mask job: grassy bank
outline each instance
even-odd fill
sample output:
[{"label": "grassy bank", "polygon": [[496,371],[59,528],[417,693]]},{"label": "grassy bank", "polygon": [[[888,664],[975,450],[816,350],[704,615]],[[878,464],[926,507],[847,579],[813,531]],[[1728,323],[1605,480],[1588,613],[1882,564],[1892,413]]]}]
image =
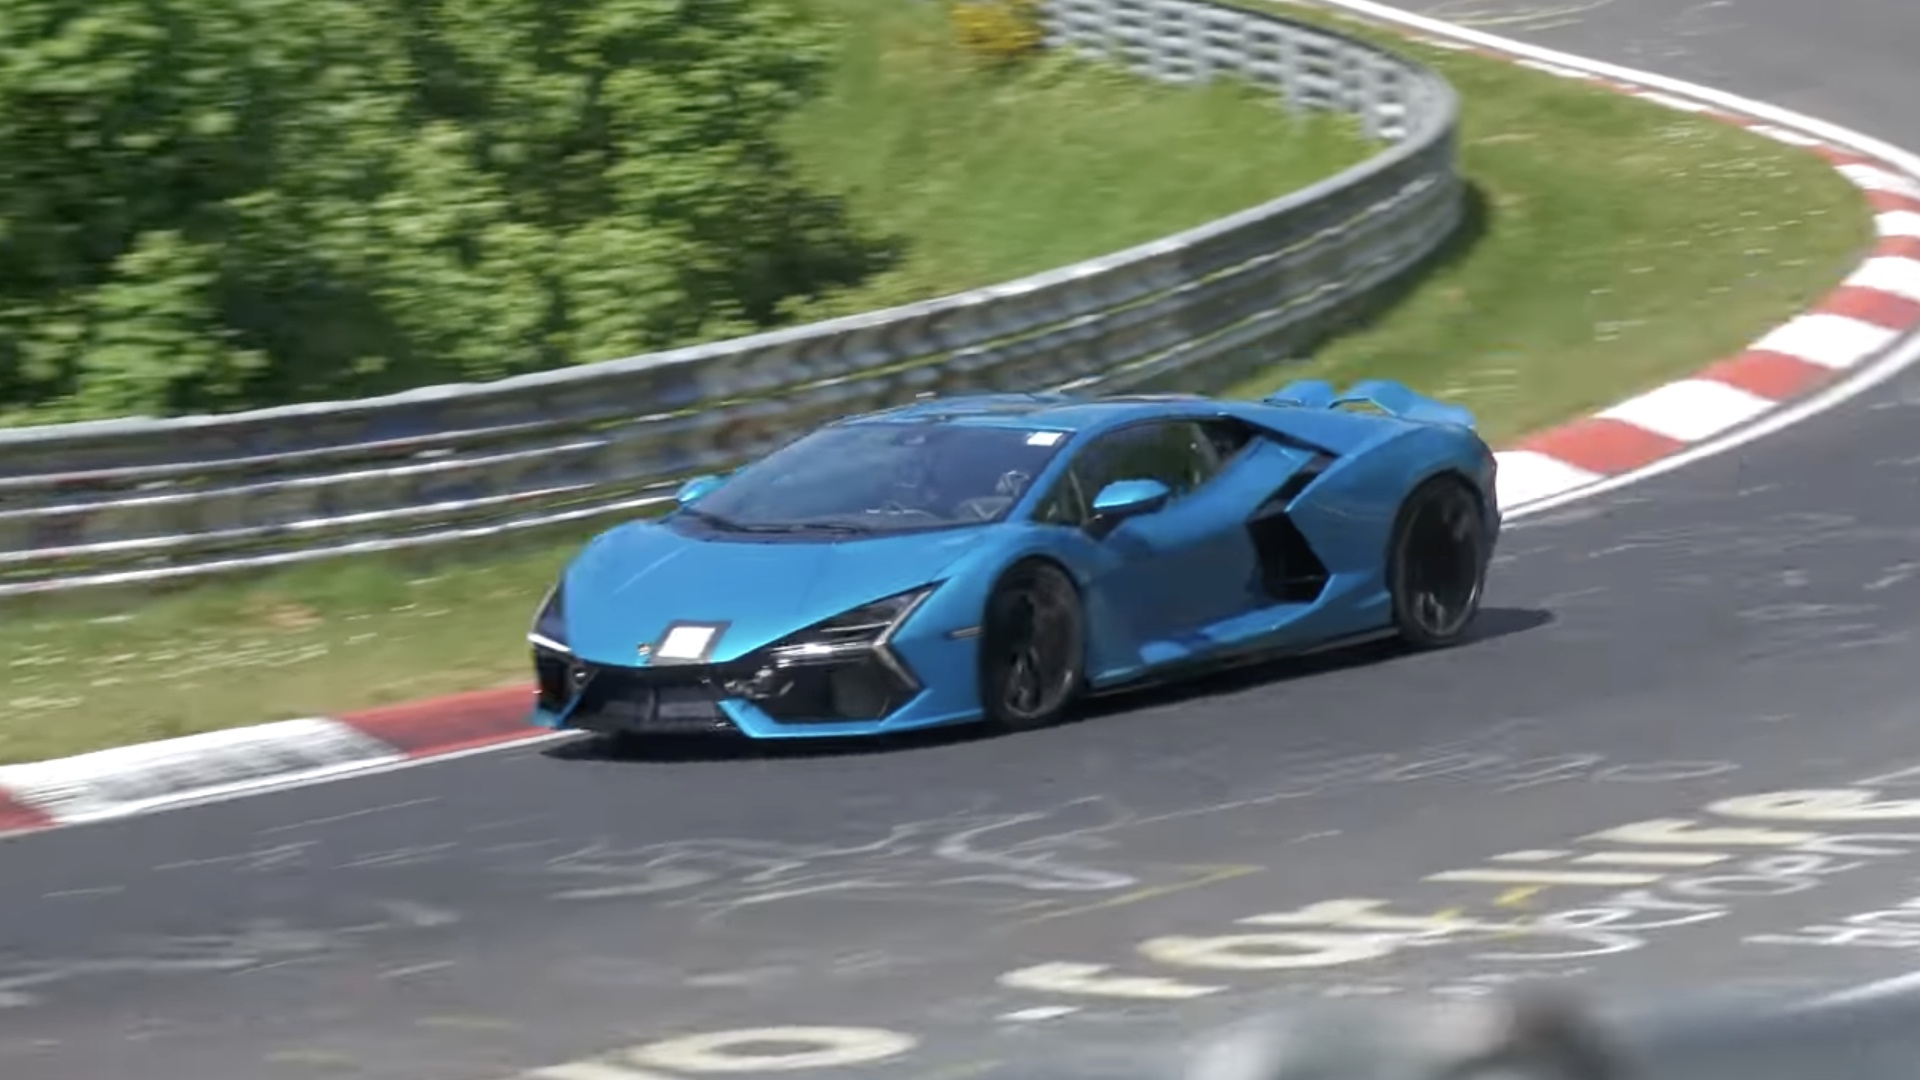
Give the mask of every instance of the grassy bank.
[{"label": "grassy bank", "polygon": [[1818,157],[1721,122],[1655,106],[1608,90],[1406,40],[1390,32],[1292,4],[1268,4],[1274,11],[1357,33],[1431,65],[1448,79],[1465,99],[1461,146],[1464,170],[1474,187],[1474,217],[1442,263],[1379,318],[1329,344],[1309,362],[1279,368],[1236,389],[1243,397],[1268,392],[1294,378],[1394,378],[1472,408],[1496,445],[1571,416],[1587,413],[1735,352],[1836,285],[1871,243],[1871,219],[1857,189]]},{"label": "grassy bank", "polygon": [[1363,159],[1371,150],[1349,118],[1328,113],[1289,113],[1275,108],[1271,95],[1237,82],[1181,90],[1137,77],[1118,67],[1048,54],[1002,69],[987,66],[957,47],[941,4],[881,0],[798,0],[835,24],[841,52],[828,93],[800,113],[785,140],[817,186],[844,194],[854,219],[907,242],[899,263],[866,284],[808,310],[808,316],[850,313],[954,292],[1049,269],[1161,237],[1295,191]]},{"label": "grassy bank", "polygon": [[[883,274],[804,313],[818,317],[954,292],[1087,258],[1190,227],[1305,186],[1363,158],[1370,150],[1344,117],[1289,115],[1246,86],[1177,89],[1054,55],[1003,70],[981,65],[955,47],[940,5],[881,0],[798,0],[837,23],[838,57],[829,91],[798,115],[784,134],[801,167],[821,188],[842,193],[856,218],[899,240],[899,259]],[[425,558],[354,561],[164,595],[97,595],[0,607],[0,762],[28,760],[245,723],[356,708],[522,678],[524,622],[573,543],[551,539],[512,551],[490,550],[485,562]]]}]

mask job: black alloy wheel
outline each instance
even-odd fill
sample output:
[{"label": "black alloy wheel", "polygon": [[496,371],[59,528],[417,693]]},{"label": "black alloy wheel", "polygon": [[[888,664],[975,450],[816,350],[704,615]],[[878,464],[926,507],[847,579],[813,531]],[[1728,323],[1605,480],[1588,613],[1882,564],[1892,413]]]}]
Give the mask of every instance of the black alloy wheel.
[{"label": "black alloy wheel", "polygon": [[1455,643],[1466,634],[1479,610],[1491,553],[1485,516],[1479,495],[1461,478],[1446,473],[1423,482],[1406,500],[1398,517],[1389,550],[1389,579],[1395,625],[1402,639],[1417,648],[1436,648]]},{"label": "black alloy wheel", "polygon": [[1084,610],[1074,582],[1054,564],[1036,561],[1018,564],[1005,574],[988,600],[981,641],[981,699],[986,721],[995,728],[1011,731],[1039,728],[1056,722],[1079,693],[1084,672],[1085,644]]}]

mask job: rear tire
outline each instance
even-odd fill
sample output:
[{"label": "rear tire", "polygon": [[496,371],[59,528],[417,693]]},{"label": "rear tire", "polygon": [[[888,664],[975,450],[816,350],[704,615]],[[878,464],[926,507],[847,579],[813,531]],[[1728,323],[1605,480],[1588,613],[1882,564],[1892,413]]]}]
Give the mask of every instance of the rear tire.
[{"label": "rear tire", "polygon": [[980,695],[985,721],[999,731],[1024,731],[1057,723],[1079,694],[1084,676],[1085,618],[1078,591],[1066,573],[1050,562],[1032,561],[1015,565],[998,581],[987,603],[980,642]]},{"label": "rear tire", "polygon": [[1445,474],[1425,480],[1406,498],[1396,521],[1388,553],[1388,575],[1395,627],[1406,644],[1423,650],[1457,644],[1469,631],[1480,609],[1491,550],[1484,510],[1478,493],[1457,475]]}]

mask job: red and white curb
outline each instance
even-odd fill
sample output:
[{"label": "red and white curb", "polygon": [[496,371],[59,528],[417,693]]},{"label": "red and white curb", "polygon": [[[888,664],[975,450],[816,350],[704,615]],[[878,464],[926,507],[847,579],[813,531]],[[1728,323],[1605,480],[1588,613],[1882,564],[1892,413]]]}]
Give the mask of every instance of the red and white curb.
[{"label": "red and white curb", "polygon": [[[1829,124],[1725,93],[1498,38],[1364,0],[1314,0],[1320,4],[1399,28],[1430,44],[1478,52],[1568,78],[1580,79],[1679,110],[1714,117],[1823,155],[1862,190],[1876,217],[1878,242],[1866,260],[1812,310],[1761,337],[1739,354],[1580,420],[1527,438],[1499,453],[1501,510],[1510,515],[1557,505],[1738,444],[1844,398],[1822,396],[1856,393],[1920,357],[1920,157]],[[457,695],[333,717],[292,720],[125,747],[43,762],[0,767],[0,836],[104,820],[372,771],[506,745],[561,737],[528,725],[530,686]]]},{"label": "red and white curb", "polygon": [[1920,327],[1920,182],[1893,163],[1877,160],[1786,129],[1659,92],[1587,75],[1573,75],[1636,97],[1732,123],[1823,155],[1862,190],[1874,210],[1878,240],[1866,261],[1810,310],[1758,339],[1742,352],[1713,364],[1690,377],[1655,388],[1588,417],[1521,440],[1515,448],[1499,452],[1501,505],[1516,508],[1640,469],[1748,423],[1820,389],[1888,353]]},{"label": "red and white curb", "polygon": [[512,743],[554,737],[527,723],[533,700],[531,686],[461,694],[329,717],[295,719],[115,748],[50,761],[0,766],[0,835],[116,818],[386,768]]}]

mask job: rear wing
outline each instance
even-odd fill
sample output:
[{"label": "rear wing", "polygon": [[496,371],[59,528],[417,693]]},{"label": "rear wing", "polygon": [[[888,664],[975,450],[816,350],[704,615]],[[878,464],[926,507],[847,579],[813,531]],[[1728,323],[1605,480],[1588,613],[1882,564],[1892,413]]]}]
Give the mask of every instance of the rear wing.
[{"label": "rear wing", "polygon": [[1381,379],[1364,380],[1354,383],[1343,393],[1326,380],[1304,379],[1295,381],[1263,399],[1265,404],[1329,410],[1356,405],[1369,405],[1392,417],[1416,423],[1475,428],[1475,417],[1470,410],[1427,397],[1398,382]]}]

